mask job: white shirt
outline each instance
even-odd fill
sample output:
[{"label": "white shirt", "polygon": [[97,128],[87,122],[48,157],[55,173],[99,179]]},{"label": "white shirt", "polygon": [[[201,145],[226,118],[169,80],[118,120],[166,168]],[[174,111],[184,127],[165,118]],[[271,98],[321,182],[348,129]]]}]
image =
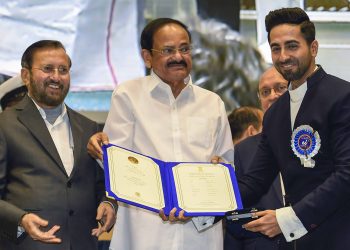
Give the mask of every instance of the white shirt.
[{"label": "white shirt", "polygon": [[50,124],[47,120],[45,111],[39,106],[34,102],[38,109],[41,115],[44,120],[48,130],[50,134],[58,152],[65,169],[68,176],[71,174],[74,164],[74,155],[73,153],[74,145],[69,118],[67,112],[66,106],[63,104],[62,112],[57,118],[54,124]]},{"label": "white shirt", "polygon": [[[210,161],[212,156],[216,155],[221,156],[228,162],[233,162],[233,147],[230,130],[223,102],[218,95],[192,84],[190,77],[186,80],[187,84],[176,99],[174,98],[170,86],[163,82],[152,72],[151,76],[147,76],[120,84],[113,93],[111,103],[111,108],[107,118],[104,130],[109,137],[111,143],[166,161]],[[192,221],[174,223],[163,222],[157,213],[120,203],[117,219],[110,247],[111,250],[145,249],[160,250],[203,250],[207,250],[223,249],[222,223],[220,222],[205,230],[198,232]]]},{"label": "white shirt", "polygon": [[[295,240],[303,236],[308,232],[299,219],[296,215],[292,207],[285,207],[276,210],[276,217],[277,221],[286,240],[288,242]],[[295,119],[296,117],[302,102],[307,90],[307,83],[305,82],[296,89],[291,90],[291,85],[289,86],[290,102],[291,126],[293,130]]]}]

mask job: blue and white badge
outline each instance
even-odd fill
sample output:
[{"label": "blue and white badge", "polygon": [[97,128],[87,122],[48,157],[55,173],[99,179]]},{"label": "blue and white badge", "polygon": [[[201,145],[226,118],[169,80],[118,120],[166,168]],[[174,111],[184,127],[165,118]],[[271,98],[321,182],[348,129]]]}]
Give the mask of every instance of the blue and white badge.
[{"label": "blue and white badge", "polygon": [[317,154],[321,145],[321,140],[319,135],[317,131],[313,130],[312,126],[306,125],[301,125],[293,131],[291,141],[291,145],[294,152],[297,157],[300,158],[301,162],[304,167],[311,168],[315,167],[315,161],[311,158]]}]

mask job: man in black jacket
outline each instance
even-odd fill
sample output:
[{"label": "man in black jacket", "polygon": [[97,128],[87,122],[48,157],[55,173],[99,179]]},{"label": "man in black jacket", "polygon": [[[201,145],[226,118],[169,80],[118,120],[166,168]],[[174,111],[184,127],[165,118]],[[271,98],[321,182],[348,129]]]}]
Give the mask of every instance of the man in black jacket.
[{"label": "man in black jacket", "polygon": [[289,83],[289,90],[276,101],[265,114],[264,119],[261,140],[249,171],[240,181],[240,189],[243,202],[247,207],[254,204],[270,186],[277,175],[281,171],[286,192],[286,207],[274,210],[268,210],[256,213],[260,218],[245,225],[246,229],[255,232],[260,232],[270,237],[282,235],[286,241],[280,249],[312,249],[337,250],[350,248],[350,170],[350,86],[348,82],[328,74],[314,61],[318,51],[318,43],[315,37],[315,27],[305,12],[299,8],[285,8],[272,11],[266,16],[265,22],[274,65],[277,69]]}]

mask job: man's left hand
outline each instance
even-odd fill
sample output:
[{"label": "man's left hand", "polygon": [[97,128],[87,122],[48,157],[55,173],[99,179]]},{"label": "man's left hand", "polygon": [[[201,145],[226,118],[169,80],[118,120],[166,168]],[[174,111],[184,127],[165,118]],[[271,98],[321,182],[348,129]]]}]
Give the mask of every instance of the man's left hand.
[{"label": "man's left hand", "polygon": [[101,235],[104,232],[106,232],[110,230],[115,223],[116,219],[116,214],[115,210],[112,205],[106,202],[102,202],[99,206],[97,210],[97,213],[96,220],[100,222],[101,226],[97,228],[92,229],[92,235],[97,237]]},{"label": "man's left hand", "polygon": [[191,217],[184,216],[184,210],[182,210],[180,211],[178,216],[175,215],[177,208],[173,208],[170,212],[169,216],[167,216],[165,215],[163,210],[161,209],[159,213],[159,215],[162,219],[163,221],[178,222],[176,221],[185,222],[191,219]]},{"label": "man's left hand", "polygon": [[243,228],[250,231],[255,232],[259,232],[271,238],[281,233],[281,230],[279,226],[276,218],[276,214],[275,210],[267,210],[263,211],[257,212],[254,214],[259,217],[259,218],[248,223],[243,225]]}]

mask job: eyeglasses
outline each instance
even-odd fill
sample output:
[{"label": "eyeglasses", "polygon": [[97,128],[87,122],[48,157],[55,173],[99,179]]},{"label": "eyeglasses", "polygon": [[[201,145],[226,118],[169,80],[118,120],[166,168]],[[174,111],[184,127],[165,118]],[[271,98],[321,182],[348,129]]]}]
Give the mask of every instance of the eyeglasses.
[{"label": "eyeglasses", "polygon": [[43,72],[47,74],[54,74],[54,73],[57,69],[58,74],[61,75],[67,75],[69,73],[70,69],[69,67],[61,65],[57,68],[52,65],[43,65],[42,67],[34,68],[33,69],[41,70]]},{"label": "eyeglasses", "polygon": [[178,52],[182,55],[190,54],[192,50],[192,46],[184,46],[179,48],[167,47],[163,48],[159,50],[155,49],[151,49],[151,51],[155,51],[160,53],[161,55],[166,56],[170,56],[174,55]]},{"label": "eyeglasses", "polygon": [[280,84],[273,87],[274,88],[263,88],[258,91],[258,96],[262,98],[266,98],[271,95],[271,93],[272,89],[273,89],[276,94],[280,94],[280,95],[286,92],[287,91],[287,87],[286,85],[282,85]]}]

